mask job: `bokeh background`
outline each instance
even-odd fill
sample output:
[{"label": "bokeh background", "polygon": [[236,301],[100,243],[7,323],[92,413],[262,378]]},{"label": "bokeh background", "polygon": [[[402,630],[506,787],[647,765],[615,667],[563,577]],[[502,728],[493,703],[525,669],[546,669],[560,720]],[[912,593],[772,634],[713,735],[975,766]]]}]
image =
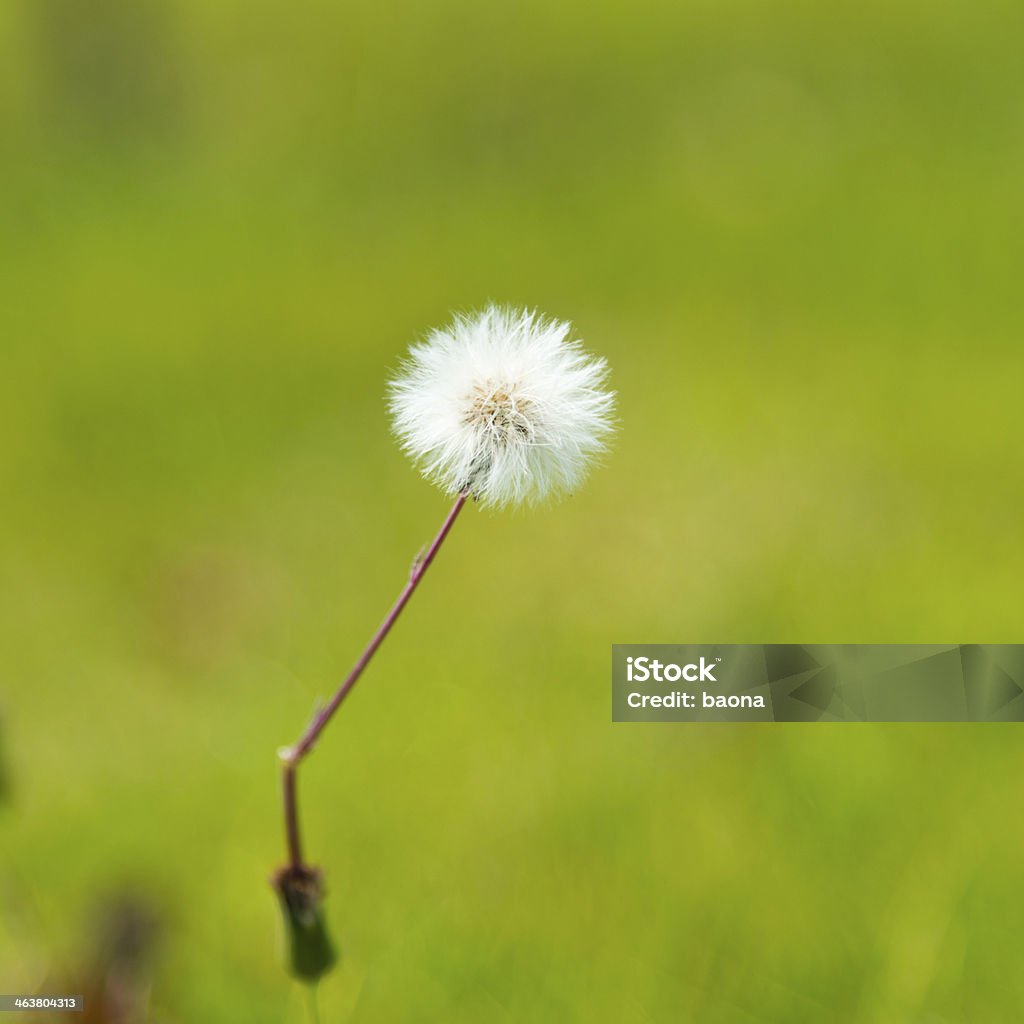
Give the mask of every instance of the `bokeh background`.
[{"label": "bokeh background", "polygon": [[282,971],[279,911],[267,879],[283,856],[276,757],[348,668],[448,508],[389,439],[383,388],[409,340],[489,298],[566,317],[613,366],[622,422],[617,446],[583,491],[561,504],[518,515],[469,509],[397,630],[303,771],[308,852],[328,870],[330,926],[345,958],[318,993],[325,1022],[1003,1022],[1024,1018],[1023,734],[1015,726],[641,726],[610,723],[611,642],[1021,642],[1024,259],[1024,10],[1018,2],[543,0],[521,2],[4,0],[0,27],[0,990],[99,988],[145,1010],[103,1020],[306,1022],[305,992]]}]

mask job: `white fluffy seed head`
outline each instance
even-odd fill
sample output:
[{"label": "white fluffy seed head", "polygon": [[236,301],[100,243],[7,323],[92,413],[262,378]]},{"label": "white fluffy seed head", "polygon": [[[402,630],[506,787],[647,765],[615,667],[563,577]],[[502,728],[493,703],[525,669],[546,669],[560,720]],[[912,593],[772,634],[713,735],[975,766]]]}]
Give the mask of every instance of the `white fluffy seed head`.
[{"label": "white fluffy seed head", "polygon": [[431,331],[423,343],[415,344],[388,390],[394,432],[425,477],[454,494],[467,490],[483,504],[499,506],[542,499],[548,495],[572,490],[581,482],[594,456],[602,451],[613,427],[614,393],[606,389],[608,370],[605,360],[588,355],[577,340],[569,340],[571,325],[530,312],[491,305],[479,312],[456,317],[452,325]]}]

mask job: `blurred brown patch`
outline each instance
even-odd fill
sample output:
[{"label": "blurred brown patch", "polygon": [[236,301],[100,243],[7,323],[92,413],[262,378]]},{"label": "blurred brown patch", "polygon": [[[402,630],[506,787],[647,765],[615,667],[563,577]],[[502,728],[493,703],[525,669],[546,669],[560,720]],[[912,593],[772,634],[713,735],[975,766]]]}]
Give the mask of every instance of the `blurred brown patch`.
[{"label": "blurred brown patch", "polygon": [[[152,976],[160,931],[160,916],[150,900],[136,892],[121,890],[105,898],[96,911],[91,931],[83,943],[82,966],[72,976],[51,978],[46,984],[44,991],[55,994],[79,994],[83,995],[84,1011],[74,1017],[79,1024],[141,1024],[152,1019],[149,1004]],[[67,1012],[38,1018],[49,1021],[68,1021]]]}]

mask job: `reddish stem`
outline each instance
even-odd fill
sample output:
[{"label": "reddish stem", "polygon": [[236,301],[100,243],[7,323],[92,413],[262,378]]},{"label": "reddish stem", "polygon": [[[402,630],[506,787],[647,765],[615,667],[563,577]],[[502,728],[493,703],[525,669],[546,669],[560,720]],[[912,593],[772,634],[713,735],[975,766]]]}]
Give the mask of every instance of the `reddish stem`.
[{"label": "reddish stem", "polygon": [[425,553],[414,564],[410,577],[403,590],[352,669],[326,706],[316,715],[297,743],[283,755],[283,795],[286,831],[290,868],[302,869],[302,857],[296,793],[296,771],[299,764],[311,750],[321,733],[358,680],[375,653],[389,633],[429,567],[469,497],[469,491],[463,491],[457,498],[438,533]]}]

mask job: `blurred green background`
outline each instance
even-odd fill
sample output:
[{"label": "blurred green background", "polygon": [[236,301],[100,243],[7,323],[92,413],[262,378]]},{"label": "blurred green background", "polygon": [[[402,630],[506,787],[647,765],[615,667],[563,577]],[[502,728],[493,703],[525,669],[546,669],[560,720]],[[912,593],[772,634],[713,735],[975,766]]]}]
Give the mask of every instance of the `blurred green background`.
[{"label": "blurred green background", "polygon": [[121,984],[146,995],[153,1021],[305,1022],[305,994],[281,970],[279,913],[267,877],[284,856],[275,749],[291,741],[354,660],[449,505],[409,467],[388,435],[383,388],[407,344],[426,328],[493,298],[573,320],[590,348],[612,362],[622,427],[613,453],[578,496],[534,513],[467,512],[396,632],[303,771],[301,790],[310,856],[327,868],[330,922],[345,961],[319,990],[325,1022],[998,1022],[1024,1019],[1024,828],[1018,812],[1024,737],[1014,726],[630,726],[610,723],[611,642],[1015,642],[1021,637],[1024,180],[1024,10],[1018,2],[463,2],[3,0],[0,20],[0,990]]}]

